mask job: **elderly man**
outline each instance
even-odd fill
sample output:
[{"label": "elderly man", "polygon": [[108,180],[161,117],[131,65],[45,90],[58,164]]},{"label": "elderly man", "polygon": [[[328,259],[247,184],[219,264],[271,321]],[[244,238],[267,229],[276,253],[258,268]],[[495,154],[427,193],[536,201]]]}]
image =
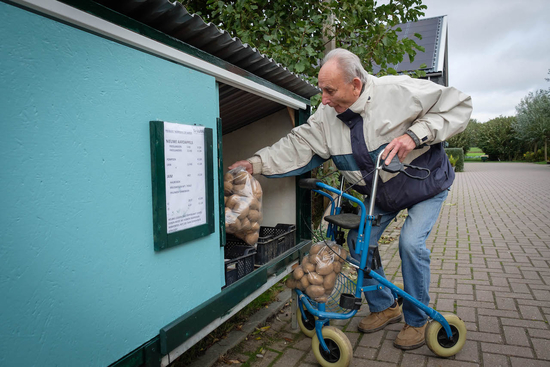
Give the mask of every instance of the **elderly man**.
[{"label": "elderly man", "polygon": [[[444,151],[442,141],[466,129],[472,109],[470,97],[451,87],[444,87],[425,80],[413,79],[407,76],[389,76],[376,78],[365,71],[356,55],[344,49],[335,49],[325,56],[318,77],[318,83],[322,93],[322,104],[305,124],[294,129],[285,137],[273,145],[260,150],[248,160],[236,162],[230,168],[243,165],[250,173],[277,177],[302,174],[331,158],[344,177],[362,194],[369,194],[377,155],[383,150],[383,158],[388,165],[396,154],[402,162],[429,168],[432,174],[425,180],[413,180],[402,174],[382,173],[376,200],[375,215],[381,215],[381,225],[372,229],[369,250],[370,259],[384,230],[402,209],[408,209],[408,214],[400,234],[399,245],[405,291],[424,304],[429,304],[430,254],[425,242],[437,219],[443,202],[454,179],[454,172]],[[368,333],[380,330],[389,324],[401,321],[402,314],[390,291],[386,289],[364,293],[371,313],[359,323],[358,330]],[[405,300],[403,307],[405,325],[393,343],[399,349],[413,349],[424,345],[424,333],[428,315]],[[353,255],[357,237],[357,231],[350,231],[347,241]],[[364,286],[373,284],[373,279],[365,279]],[[384,275],[383,268],[378,268],[377,273]]]}]

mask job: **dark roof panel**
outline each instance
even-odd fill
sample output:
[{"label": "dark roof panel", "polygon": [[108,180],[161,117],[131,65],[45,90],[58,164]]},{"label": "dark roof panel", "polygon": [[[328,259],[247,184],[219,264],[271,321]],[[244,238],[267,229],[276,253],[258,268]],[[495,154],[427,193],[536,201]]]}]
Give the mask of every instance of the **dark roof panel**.
[{"label": "dark roof panel", "polygon": [[[439,52],[444,52],[444,43],[443,34],[444,20],[445,16],[439,16],[401,24],[395,26],[394,28],[402,28],[398,35],[398,39],[408,38],[413,40],[419,45],[425,48],[425,52],[417,52],[414,61],[411,63],[406,55],[400,64],[390,64],[389,67],[393,67],[398,72],[412,71],[420,69],[420,64],[426,64],[427,67],[423,69],[427,73],[436,73],[442,71],[443,65],[438,65],[439,57]],[[376,64],[373,68],[373,73],[375,74],[380,71],[380,67]],[[415,37],[415,33],[422,34],[422,40]]]}]

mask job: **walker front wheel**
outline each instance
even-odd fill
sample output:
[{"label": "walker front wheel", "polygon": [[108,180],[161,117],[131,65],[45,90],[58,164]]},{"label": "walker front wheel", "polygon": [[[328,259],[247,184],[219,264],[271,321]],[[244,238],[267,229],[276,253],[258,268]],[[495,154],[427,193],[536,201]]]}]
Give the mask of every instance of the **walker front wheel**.
[{"label": "walker front wheel", "polygon": [[349,340],[342,331],[332,326],[327,326],[322,328],[322,336],[329,350],[327,353],[320,344],[317,334],[314,335],[312,339],[312,350],[319,364],[324,367],[348,367],[350,364],[353,356],[353,352],[351,344]]},{"label": "walker front wheel", "polygon": [[443,327],[439,322],[435,321],[430,322],[425,332],[425,336],[426,344],[432,352],[441,357],[449,357],[458,353],[464,347],[467,332],[465,324],[457,315],[448,313],[442,315],[449,324],[451,329],[452,337],[449,339]]},{"label": "walker front wheel", "polygon": [[297,313],[297,321],[301,331],[308,337],[311,338],[315,335],[315,317],[307,310],[305,306],[302,305],[302,306],[306,319],[302,318],[302,313],[298,308]]}]

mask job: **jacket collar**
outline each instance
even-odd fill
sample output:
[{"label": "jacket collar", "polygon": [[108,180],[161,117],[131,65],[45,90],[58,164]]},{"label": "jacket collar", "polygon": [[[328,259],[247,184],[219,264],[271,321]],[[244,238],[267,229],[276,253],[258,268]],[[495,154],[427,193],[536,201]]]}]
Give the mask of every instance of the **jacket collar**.
[{"label": "jacket collar", "polygon": [[372,76],[368,74],[366,84],[364,89],[357,100],[345,111],[342,113],[336,116],[347,125],[351,127],[352,121],[362,114],[363,111],[367,109],[367,104],[371,102],[372,98],[373,90],[373,83]]}]

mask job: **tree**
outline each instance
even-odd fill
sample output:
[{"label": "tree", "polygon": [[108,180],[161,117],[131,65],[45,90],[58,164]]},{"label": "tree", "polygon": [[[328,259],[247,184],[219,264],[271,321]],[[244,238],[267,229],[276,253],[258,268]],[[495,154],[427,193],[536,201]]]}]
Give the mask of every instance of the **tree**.
[{"label": "tree", "polygon": [[465,155],[469,151],[471,147],[476,146],[477,142],[477,132],[479,128],[480,123],[475,119],[470,119],[469,123],[467,127],[463,132],[456,135],[447,140],[448,146],[450,148],[462,148]]},{"label": "tree", "polygon": [[[262,53],[272,57],[291,71],[300,74],[312,83],[316,85],[319,62],[323,58],[326,44],[332,40],[336,39],[336,47],[344,47],[358,55],[367,71],[372,72],[374,63],[381,67],[380,75],[397,73],[387,64],[396,64],[402,61],[406,53],[412,61],[417,51],[425,50],[414,41],[406,38],[399,40],[397,24],[412,21],[416,21],[426,7],[421,0],[390,0],[388,4],[379,5],[373,0],[331,0],[327,1],[295,0],[207,0],[178,0],[191,12],[201,15],[205,20],[214,24],[227,31],[233,36],[240,38],[242,42],[251,44]],[[417,39],[422,37],[417,33]]]},{"label": "tree", "polygon": [[534,151],[536,152],[539,143],[544,144],[544,159],[548,161],[548,140],[550,137],[550,90],[544,90],[540,89],[534,93],[531,92],[524,98],[520,102],[516,107],[517,115],[517,120],[513,127],[517,132],[520,139],[528,143],[532,146],[534,145]]},{"label": "tree", "polygon": [[513,116],[508,117],[500,116],[480,125],[479,126],[479,131],[477,135],[478,142],[477,143],[478,147],[482,149],[484,153],[488,155],[490,160],[513,160],[518,158],[522,150],[522,143],[518,138],[518,136],[513,126],[516,120],[517,119]]}]

